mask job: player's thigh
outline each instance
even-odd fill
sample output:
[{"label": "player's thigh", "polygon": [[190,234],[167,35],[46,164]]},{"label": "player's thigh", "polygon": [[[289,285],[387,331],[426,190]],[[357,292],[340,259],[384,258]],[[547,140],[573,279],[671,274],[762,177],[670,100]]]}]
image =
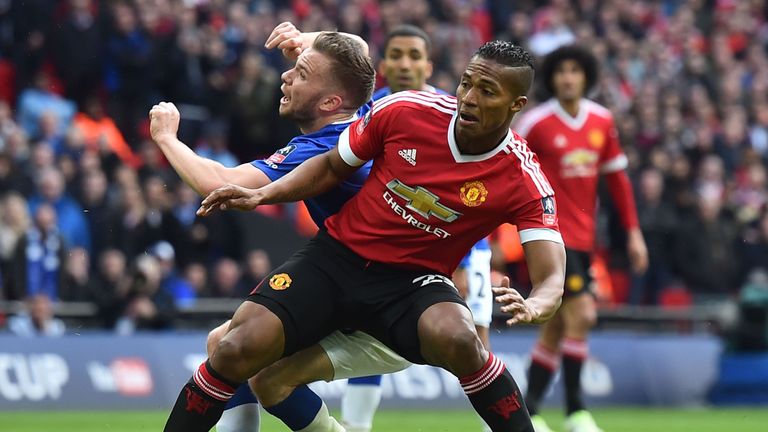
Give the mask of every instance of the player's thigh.
[{"label": "player's thigh", "polygon": [[287,356],[313,345],[339,327],[338,322],[341,296],[338,287],[328,275],[347,271],[342,260],[334,260],[332,252],[326,250],[322,243],[311,240],[308,245],[271,273],[264,279],[247,299],[252,302],[263,305],[278,317],[283,324],[285,337],[285,355]]},{"label": "player's thigh", "polygon": [[250,386],[264,406],[269,407],[283,400],[298,386],[321,380],[330,381],[333,376],[333,365],[323,348],[318,345],[314,345],[308,348],[299,351],[287,357],[281,359],[263,369],[249,381]]},{"label": "player's thigh", "polygon": [[580,337],[595,325],[597,320],[597,310],[595,298],[592,294],[587,293],[581,295],[569,297],[564,300],[559,313],[562,317],[565,336]]},{"label": "player's thigh", "polygon": [[472,313],[475,324],[482,327],[488,327],[492,321],[493,307],[493,295],[492,291],[490,266],[491,254],[491,250],[473,250],[467,269],[468,291],[466,302]]},{"label": "player's thigh", "polygon": [[361,331],[347,332],[335,331],[319,342],[319,346],[323,349],[331,365],[332,374],[330,379],[322,378],[328,381],[331,380],[351,378],[392,373],[402,370],[408,367],[412,364],[374,337]]}]

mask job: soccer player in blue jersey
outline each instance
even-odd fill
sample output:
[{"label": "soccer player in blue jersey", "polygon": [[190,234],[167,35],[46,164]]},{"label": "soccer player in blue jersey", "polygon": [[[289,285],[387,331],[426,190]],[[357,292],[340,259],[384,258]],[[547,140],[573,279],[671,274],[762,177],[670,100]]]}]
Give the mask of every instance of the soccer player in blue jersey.
[{"label": "soccer player in blue jersey", "polygon": [[[268,158],[228,168],[216,162],[199,156],[177,138],[180,114],[172,103],[162,102],[150,110],[150,128],[152,137],[181,178],[201,195],[206,195],[217,188],[229,183],[250,187],[260,187],[280,178],[309,158],[326,152],[336,146],[339,135],[349,124],[367,111],[366,105],[373,89],[374,71],[367,54],[367,44],[355,36],[331,33],[300,35],[312,49],[300,56],[301,50],[283,49],[286,55],[297,59],[296,66],[282,75],[284,96],[280,101],[279,112],[281,116],[294,120],[303,134],[294,138],[285,146]],[[360,189],[370,170],[368,163],[337,188],[316,198],[304,201],[314,222],[321,228],[326,217],[337,212],[346,201]],[[258,430],[258,409],[256,401],[247,385],[243,385],[229,404],[232,415],[225,415],[217,426],[219,432]],[[275,414],[296,430],[302,429],[321,411],[319,398],[304,387],[295,392],[301,399],[291,414],[282,417],[282,411]],[[344,341],[348,336],[336,335],[334,340]],[[302,420],[302,411],[312,418]],[[333,430],[334,425],[325,425],[326,429]],[[355,38],[355,42],[350,44],[349,37]],[[354,53],[355,45],[361,52]],[[226,323],[219,331],[226,330]]]}]

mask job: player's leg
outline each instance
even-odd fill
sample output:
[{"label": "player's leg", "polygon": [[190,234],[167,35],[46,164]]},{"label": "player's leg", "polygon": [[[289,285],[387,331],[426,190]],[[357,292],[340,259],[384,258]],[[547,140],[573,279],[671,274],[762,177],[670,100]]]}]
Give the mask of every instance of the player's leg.
[{"label": "player's leg", "polygon": [[[306,432],[332,430],[329,425],[335,422],[328,414],[321,401],[306,400],[300,401],[293,397],[297,389],[306,388],[305,384],[321,380],[330,381],[336,379],[352,378],[362,375],[375,375],[395,372],[410,366],[408,362],[376,339],[362,332],[345,333],[337,331],[326,337],[316,346],[311,347],[279,361],[263,370],[251,383],[264,406],[294,430],[301,430]],[[317,407],[307,411],[307,406]],[[299,416],[305,420],[296,421]],[[293,429],[305,425],[300,429]],[[301,394],[306,394],[303,389]]]},{"label": "player's leg", "polygon": [[562,342],[562,358],[566,405],[566,428],[568,432],[598,432],[599,429],[583,403],[581,391],[581,374],[584,362],[588,359],[588,349],[587,338],[590,330],[596,322],[596,306],[594,297],[590,294],[584,294],[579,296],[571,298],[563,304],[562,314],[564,323],[564,338]]},{"label": "player's leg", "polygon": [[341,415],[342,423],[348,432],[368,432],[372,429],[374,415],[380,403],[382,395],[381,384],[382,375],[374,375],[357,378],[352,378],[348,380],[347,387],[341,401]]},{"label": "player's leg", "polygon": [[407,277],[400,281],[407,296],[400,293],[398,301],[391,304],[370,320],[382,320],[387,328],[383,333],[374,335],[389,343],[402,356],[414,362],[425,363],[441,367],[458,377],[465,392],[476,411],[494,432],[533,432],[530,418],[519,390],[503,362],[485,349],[476,332],[472,316],[468,308],[457,292],[449,278],[441,275],[423,275],[416,278]]},{"label": "player's leg", "polygon": [[536,432],[552,432],[550,428],[539,414],[539,407],[556,371],[559,367],[560,360],[559,349],[560,343],[563,337],[563,319],[559,310],[553,318],[541,325],[539,337],[531,353],[531,361],[527,375],[528,383],[525,399]]},{"label": "player's leg", "polygon": [[218,420],[226,403],[233,395],[237,386],[277,360],[314,344],[332,331],[337,324],[334,312],[337,308],[338,290],[319,266],[338,267],[332,256],[319,242],[313,240],[267,278],[269,282],[260,284],[235,313],[227,333],[218,344],[209,360],[204,363],[182,390],[166,425],[166,431],[207,432]]},{"label": "player's leg", "polygon": [[[234,395],[227,403],[221,417],[216,425],[216,432],[258,432],[260,429],[260,410],[256,397],[246,382],[237,388]],[[210,358],[221,339],[225,336],[231,321],[228,321],[209,332],[206,342],[207,353]]]},{"label": "player's leg", "polygon": [[570,251],[567,260],[572,264],[572,272],[567,272],[565,290],[567,294],[559,313],[563,316],[564,336],[561,344],[563,377],[565,388],[566,418],[566,429],[570,432],[595,432],[600,431],[591,416],[585,409],[581,393],[581,373],[588,354],[587,338],[591,329],[595,325],[597,318],[596,302],[591,290],[592,280],[590,269],[591,259],[589,253],[576,251]]},{"label": "player's leg", "polygon": [[216,347],[212,356],[200,366],[193,376],[182,389],[165,426],[165,432],[207,432],[216,424],[227,402],[234,394],[237,387],[261,369],[280,358],[284,348],[285,341],[282,322],[278,317],[263,305],[247,301],[238,308],[233,317],[229,330]]}]

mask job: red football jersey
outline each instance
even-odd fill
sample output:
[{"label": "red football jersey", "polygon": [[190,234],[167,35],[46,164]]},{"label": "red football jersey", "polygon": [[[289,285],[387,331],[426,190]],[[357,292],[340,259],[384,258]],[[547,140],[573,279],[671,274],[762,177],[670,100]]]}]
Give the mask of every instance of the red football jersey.
[{"label": "red football jersey", "polygon": [[626,169],[627,159],[620,146],[612,115],[607,109],[596,103],[585,99],[581,100],[577,117],[573,117],[564,110],[556,99],[551,99],[521,116],[516,123],[516,131],[527,140],[529,147],[537,154],[544,172],[550,180],[556,194],[561,217],[560,227],[567,248],[583,251],[592,251],[594,247],[596,206],[599,175]]},{"label": "red football jersey", "polygon": [[373,158],[372,170],[361,190],[336,214],[325,220],[329,233],[364,258],[410,268],[423,268],[450,275],[470,248],[499,225],[508,222],[519,225],[521,241],[546,240],[563,242],[558,230],[556,208],[552,189],[541,171],[535,156],[519,136],[510,131],[496,148],[482,155],[464,155],[459,152],[453,133],[456,116],[456,98],[431,93],[401,92],[378,101],[368,115],[352,124],[339,138],[338,150],[348,164],[356,167]]}]

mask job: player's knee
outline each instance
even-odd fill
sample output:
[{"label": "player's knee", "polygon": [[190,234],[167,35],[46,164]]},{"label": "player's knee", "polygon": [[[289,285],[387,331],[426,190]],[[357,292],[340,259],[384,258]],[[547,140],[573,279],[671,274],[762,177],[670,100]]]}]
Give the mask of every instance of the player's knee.
[{"label": "player's knee", "polygon": [[458,376],[464,376],[472,373],[482,367],[486,352],[478,335],[470,328],[466,328],[462,326],[445,327],[439,334],[433,336],[429,351],[432,353],[430,360],[445,368]]},{"label": "player's knee", "polygon": [[207,338],[206,343],[207,355],[210,357],[216,349],[219,343],[226,333],[229,326],[230,321],[229,320],[209,332]]}]

